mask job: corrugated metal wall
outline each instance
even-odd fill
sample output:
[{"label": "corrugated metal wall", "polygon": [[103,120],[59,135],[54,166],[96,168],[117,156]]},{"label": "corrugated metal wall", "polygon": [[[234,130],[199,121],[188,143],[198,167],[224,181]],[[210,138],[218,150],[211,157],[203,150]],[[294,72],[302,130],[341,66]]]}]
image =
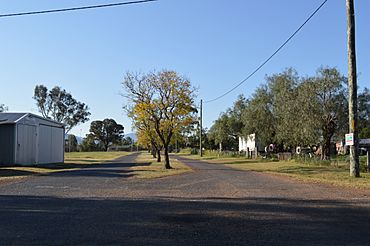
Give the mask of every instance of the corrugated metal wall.
[{"label": "corrugated metal wall", "polygon": [[39,130],[39,134],[38,157],[38,162],[42,164],[43,163],[59,163],[64,161],[64,132],[63,128],[59,128],[45,125],[40,125]]},{"label": "corrugated metal wall", "polygon": [[36,156],[37,130],[36,126],[33,125],[17,124],[17,148],[16,163],[23,164],[35,164],[36,162]]},{"label": "corrugated metal wall", "polygon": [[9,165],[14,163],[15,147],[15,125],[11,124],[7,125],[0,125],[0,165]]},{"label": "corrugated metal wall", "polygon": [[60,163],[64,162],[64,129],[62,124],[50,121],[31,114],[27,114],[8,124],[4,123],[0,125],[0,165],[10,165],[15,164],[28,165],[50,163]]}]

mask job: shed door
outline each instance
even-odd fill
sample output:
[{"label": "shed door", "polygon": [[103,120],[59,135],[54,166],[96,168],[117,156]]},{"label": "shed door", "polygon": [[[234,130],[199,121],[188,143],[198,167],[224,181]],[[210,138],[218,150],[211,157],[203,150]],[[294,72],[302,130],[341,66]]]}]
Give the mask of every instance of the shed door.
[{"label": "shed door", "polygon": [[18,124],[17,127],[17,164],[35,164],[36,162],[36,138],[37,134],[36,130],[36,126],[26,125],[22,124]]},{"label": "shed door", "polygon": [[38,159],[39,157],[38,163],[56,163],[63,162],[64,148],[64,132],[63,128],[51,127],[53,126],[40,125],[39,132],[39,149],[38,147],[39,152]]}]

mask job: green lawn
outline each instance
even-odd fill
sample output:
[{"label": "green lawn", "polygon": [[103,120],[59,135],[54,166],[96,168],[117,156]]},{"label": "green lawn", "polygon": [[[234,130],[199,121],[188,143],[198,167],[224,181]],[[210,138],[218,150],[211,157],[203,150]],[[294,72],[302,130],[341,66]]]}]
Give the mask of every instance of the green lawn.
[{"label": "green lawn", "polygon": [[362,188],[370,188],[370,173],[362,172],[360,178],[354,178],[349,176],[349,167],[344,161],[337,164],[339,165],[323,165],[298,163],[294,161],[268,161],[261,159],[255,160],[243,158],[218,158],[213,156],[209,157],[206,156],[201,158],[195,155],[185,156],[188,158],[205,160],[210,163],[221,164],[243,170],[248,170],[273,174],[288,176],[300,181],[327,183],[338,186]]}]

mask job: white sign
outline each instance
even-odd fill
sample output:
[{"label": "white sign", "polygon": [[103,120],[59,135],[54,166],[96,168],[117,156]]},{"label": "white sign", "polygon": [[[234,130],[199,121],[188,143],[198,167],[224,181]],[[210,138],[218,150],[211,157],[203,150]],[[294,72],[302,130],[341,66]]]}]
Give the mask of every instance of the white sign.
[{"label": "white sign", "polygon": [[354,134],[352,133],[348,133],[350,134],[345,134],[345,145],[348,146],[353,146],[354,144]]}]

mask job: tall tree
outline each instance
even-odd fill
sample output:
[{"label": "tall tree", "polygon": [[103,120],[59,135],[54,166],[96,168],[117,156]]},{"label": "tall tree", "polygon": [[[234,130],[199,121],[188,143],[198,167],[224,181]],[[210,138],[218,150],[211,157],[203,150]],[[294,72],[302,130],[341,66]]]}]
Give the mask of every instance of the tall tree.
[{"label": "tall tree", "polygon": [[296,101],[297,97],[297,86],[299,83],[299,78],[296,71],[290,68],[278,74],[275,74],[266,78],[268,91],[271,97],[271,106],[270,110],[274,116],[276,130],[274,141],[279,144],[282,144],[286,146],[293,146],[297,143],[292,132],[297,125],[293,123],[298,117],[297,112],[298,114]]},{"label": "tall tree", "polygon": [[0,112],[4,112],[8,110],[8,109],[4,104],[0,104]]},{"label": "tall tree", "polygon": [[152,122],[155,131],[164,149],[165,159],[165,168],[171,169],[169,157],[169,146],[174,135],[180,132],[181,128],[194,122],[194,117],[193,113],[197,111],[194,105],[195,94],[194,93],[195,89],[191,85],[190,81],[183,77],[178,75],[175,71],[170,71],[164,70],[160,72],[142,75],[127,73],[124,79],[123,85],[127,92],[126,97],[128,97],[132,106],[133,117],[134,121],[148,121]]},{"label": "tall tree", "polygon": [[215,141],[215,143],[219,145],[219,151],[221,152],[226,146],[229,147],[227,143],[230,137],[230,130],[228,122],[229,120],[227,113],[223,113],[214,123],[210,129],[209,132],[209,137]]},{"label": "tall tree", "polygon": [[358,96],[358,108],[359,114],[358,112],[359,130],[359,137],[362,138],[370,138],[370,92],[368,88],[364,88],[364,89]]},{"label": "tall tree", "polygon": [[68,137],[66,141],[65,142],[65,148],[66,152],[76,152],[77,150],[78,143],[77,140],[76,136],[72,134],[68,134]]},{"label": "tall tree", "polygon": [[242,120],[242,115],[248,104],[248,102],[244,96],[243,95],[239,95],[237,99],[234,103],[232,107],[227,110],[226,113],[228,117],[228,126],[230,130],[229,134],[236,138],[242,135],[243,129],[245,126],[243,121]]},{"label": "tall tree", "polygon": [[248,101],[247,105],[242,115],[242,119],[245,126],[243,130],[243,135],[247,136],[250,134],[255,133],[258,139],[258,141],[264,144],[275,143],[276,127],[276,119],[273,113],[272,108],[273,104],[272,97],[266,85],[261,85],[256,91]]},{"label": "tall tree", "polygon": [[101,150],[101,146],[99,142],[96,140],[95,139],[93,135],[89,134],[87,134],[85,138],[84,138],[82,142],[79,146],[79,147],[82,152],[99,151]]},{"label": "tall tree", "polygon": [[348,117],[347,94],[344,85],[347,80],[336,68],[320,68],[315,77],[311,79],[311,86],[313,86],[315,95],[312,99],[316,100],[317,105],[315,114],[319,121],[317,125],[321,127],[322,145],[322,155],[321,157],[323,160],[330,159],[330,145],[333,137],[337,136],[341,139],[348,126]]},{"label": "tall tree", "polygon": [[155,127],[152,121],[149,120],[144,118],[142,118],[139,120],[134,121],[135,126],[138,131],[137,136],[138,134],[138,143],[146,147],[151,150],[151,152],[154,158],[157,158],[157,162],[161,162],[161,151],[163,147],[162,143],[155,130]]},{"label": "tall tree", "polygon": [[34,94],[33,99],[36,99],[36,104],[39,110],[43,117],[54,120],[61,123],[65,124],[67,133],[75,126],[81,123],[84,123],[89,120],[89,116],[90,114],[88,106],[80,102],[73,98],[71,94],[60,88],[61,87],[56,86],[49,91],[46,86],[42,85],[37,85],[34,90]]},{"label": "tall tree", "polygon": [[116,123],[116,121],[112,119],[105,119],[102,121],[93,121],[90,126],[90,133],[92,137],[96,140],[100,141],[102,145],[104,150],[107,151],[109,146],[122,140],[124,131],[124,127],[121,125]]}]

